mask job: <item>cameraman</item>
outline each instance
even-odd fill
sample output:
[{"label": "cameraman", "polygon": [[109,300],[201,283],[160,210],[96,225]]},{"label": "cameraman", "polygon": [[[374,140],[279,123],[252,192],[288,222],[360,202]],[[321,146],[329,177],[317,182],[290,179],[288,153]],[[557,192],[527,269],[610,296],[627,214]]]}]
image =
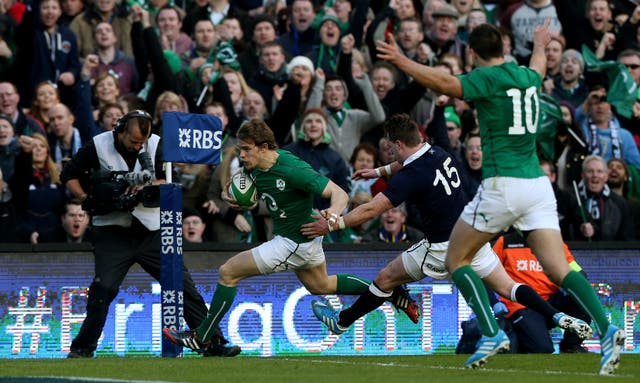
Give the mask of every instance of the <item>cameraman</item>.
[{"label": "cameraman", "polygon": [[[151,117],[146,111],[134,110],[117,121],[113,130],[99,134],[83,146],[64,168],[61,179],[73,195],[83,201],[83,206],[92,216],[93,231],[92,236],[95,259],[95,277],[89,289],[86,317],[78,334],[72,342],[68,358],[89,358],[93,356],[107,316],[110,304],[116,296],[121,283],[132,265],[136,262],[156,280],[160,279],[160,236],[159,203],[151,204],[147,200],[134,199],[136,205],[120,203],[142,190],[153,190],[148,186],[164,183],[160,137],[151,133]],[[184,311],[186,321],[190,327],[198,326],[206,316],[207,310],[203,299],[196,289],[187,269],[183,265],[184,297]],[[204,356],[236,356],[241,348],[223,346],[227,342],[218,328],[214,339],[204,352]],[[90,185],[90,179],[97,174],[124,174],[123,179],[146,181],[146,185],[131,185],[122,190],[117,182],[105,182],[104,176],[93,177],[94,185]],[[123,195],[114,198],[104,191],[110,187]],[[135,175],[151,172],[153,181]],[[146,195],[153,193],[140,193]]]}]

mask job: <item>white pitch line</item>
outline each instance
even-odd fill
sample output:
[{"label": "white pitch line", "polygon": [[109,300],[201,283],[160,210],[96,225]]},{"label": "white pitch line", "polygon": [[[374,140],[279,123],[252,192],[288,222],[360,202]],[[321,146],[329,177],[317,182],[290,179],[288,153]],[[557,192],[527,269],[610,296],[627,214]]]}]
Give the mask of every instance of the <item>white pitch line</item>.
[{"label": "white pitch line", "polygon": [[[442,366],[417,365],[409,364],[400,364],[392,362],[364,362],[342,361],[334,360],[312,359],[306,359],[305,357],[304,362],[308,362],[320,364],[332,364],[355,365],[367,365],[383,367],[397,367],[414,368],[438,370],[471,371],[473,370],[462,367]],[[541,371],[526,371],[527,374],[548,375],[563,375],[586,376],[601,376],[596,373],[589,373],[573,372],[550,370],[543,370]],[[524,370],[514,369],[481,368],[476,370],[479,371],[513,373],[523,373]],[[614,374],[612,377],[629,379],[636,378],[634,375]],[[290,361],[298,361],[303,359],[279,358],[278,359]]]}]

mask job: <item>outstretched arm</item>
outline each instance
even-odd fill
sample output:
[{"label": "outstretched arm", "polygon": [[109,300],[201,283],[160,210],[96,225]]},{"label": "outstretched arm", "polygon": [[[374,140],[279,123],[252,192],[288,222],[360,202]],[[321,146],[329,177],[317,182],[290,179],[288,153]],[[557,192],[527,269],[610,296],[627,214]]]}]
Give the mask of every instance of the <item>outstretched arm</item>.
[{"label": "outstretched arm", "polygon": [[547,62],[545,51],[547,45],[551,39],[551,35],[549,29],[550,19],[548,16],[544,24],[537,26],[534,32],[533,42],[534,44],[530,61],[529,68],[539,73],[542,78],[545,79]]},{"label": "outstretched arm", "polygon": [[460,80],[456,77],[414,61],[402,53],[392,37],[388,43],[380,40],[377,41],[377,57],[388,61],[407,74],[422,85],[439,93],[453,97],[462,98],[463,94],[462,86]]},{"label": "outstretched arm", "polygon": [[382,193],[378,193],[371,201],[358,207],[343,217],[331,217],[327,220],[320,218],[316,221],[302,225],[301,230],[302,234],[310,238],[326,235],[331,231],[357,226],[380,215],[383,212],[393,207],[391,201]]}]

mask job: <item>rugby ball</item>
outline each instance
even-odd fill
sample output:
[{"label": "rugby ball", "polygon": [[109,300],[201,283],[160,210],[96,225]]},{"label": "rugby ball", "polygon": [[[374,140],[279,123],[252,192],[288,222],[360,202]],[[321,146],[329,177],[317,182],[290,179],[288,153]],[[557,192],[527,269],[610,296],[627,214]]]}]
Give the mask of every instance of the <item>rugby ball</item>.
[{"label": "rugby ball", "polygon": [[257,190],[253,181],[249,175],[241,170],[232,176],[228,191],[229,196],[233,199],[235,199],[237,204],[243,207],[251,207],[257,202]]}]

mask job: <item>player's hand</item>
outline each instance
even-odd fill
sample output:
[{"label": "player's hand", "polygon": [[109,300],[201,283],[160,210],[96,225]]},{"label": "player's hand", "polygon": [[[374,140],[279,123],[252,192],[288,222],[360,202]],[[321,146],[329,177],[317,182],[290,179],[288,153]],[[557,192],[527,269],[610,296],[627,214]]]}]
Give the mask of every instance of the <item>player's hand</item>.
[{"label": "player's hand", "polygon": [[551,40],[551,32],[549,31],[550,19],[551,18],[547,17],[543,25],[539,25],[535,28],[533,38],[534,47],[536,45],[546,47]]},{"label": "player's hand", "polygon": [[351,177],[351,179],[356,180],[372,179],[379,178],[379,177],[376,172],[375,169],[360,169],[355,171]]},{"label": "player's hand", "polygon": [[311,216],[316,221],[302,225],[300,232],[305,236],[311,239],[316,237],[323,236],[329,233],[328,221],[321,216],[316,213]]},{"label": "player's hand", "polygon": [[234,208],[234,209],[238,210],[243,209],[237,203],[237,201],[230,196],[229,197],[228,190],[231,182],[227,182],[221,193],[221,199],[228,203],[230,207]]},{"label": "player's hand", "polygon": [[410,60],[407,56],[402,53],[395,40],[391,35],[388,42],[381,40],[376,40],[377,58],[388,61],[396,66],[399,61],[406,60]]}]

